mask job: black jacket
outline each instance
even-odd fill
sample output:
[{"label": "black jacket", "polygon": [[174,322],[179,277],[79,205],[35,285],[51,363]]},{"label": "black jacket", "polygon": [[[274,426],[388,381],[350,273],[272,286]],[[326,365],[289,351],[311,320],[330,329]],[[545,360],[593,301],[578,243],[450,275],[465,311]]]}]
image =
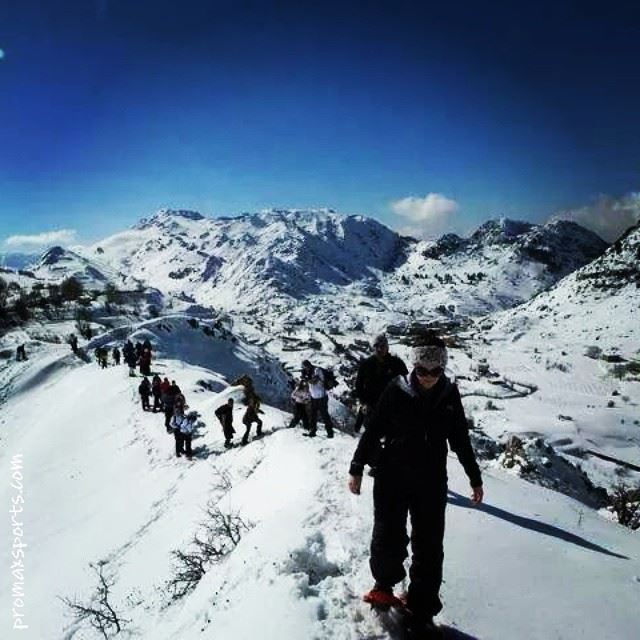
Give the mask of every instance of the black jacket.
[{"label": "black jacket", "polygon": [[455,452],[473,487],[482,485],[481,476],[469,438],[467,422],[457,386],[443,376],[433,388],[427,392],[421,391],[416,379],[398,376],[385,390],[372,416],[368,429],[363,433],[353,458],[350,469],[351,475],[362,475],[364,465],[370,463],[380,440],[384,438],[384,447],[376,464],[378,473],[401,471],[409,471],[435,484],[446,485],[447,477],[446,467],[448,446]]},{"label": "black jacket", "polygon": [[215,414],[218,418],[224,427],[231,427],[233,422],[233,408],[228,404],[224,404],[215,410]]},{"label": "black jacket", "polygon": [[355,386],[356,396],[362,403],[371,407],[375,406],[388,384],[398,376],[405,376],[409,373],[403,359],[388,353],[381,362],[375,354],[362,360],[359,366]]}]

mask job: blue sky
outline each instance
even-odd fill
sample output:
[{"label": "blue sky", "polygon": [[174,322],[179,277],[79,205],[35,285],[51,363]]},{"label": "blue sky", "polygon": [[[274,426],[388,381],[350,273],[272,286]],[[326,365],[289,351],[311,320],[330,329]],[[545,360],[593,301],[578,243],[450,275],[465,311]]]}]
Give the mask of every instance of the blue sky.
[{"label": "blue sky", "polygon": [[369,214],[397,229],[466,231],[499,214],[541,222],[557,211],[586,205],[603,193],[616,197],[638,190],[640,163],[640,83],[637,63],[640,51],[640,11],[610,2],[595,10],[583,2],[303,2],[118,0],[26,1],[0,6],[0,122],[0,238],[63,230],[75,231],[78,240],[92,240],[120,230],[161,207],[192,208],[211,216],[272,207],[331,207],[343,212]]}]

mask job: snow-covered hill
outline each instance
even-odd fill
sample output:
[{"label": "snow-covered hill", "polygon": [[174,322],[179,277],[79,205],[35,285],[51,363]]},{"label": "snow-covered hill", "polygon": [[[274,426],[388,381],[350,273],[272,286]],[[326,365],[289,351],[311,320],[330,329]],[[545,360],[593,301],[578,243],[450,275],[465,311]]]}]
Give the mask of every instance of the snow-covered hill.
[{"label": "snow-covered hill", "polygon": [[[376,312],[392,312],[401,316],[424,315],[479,314],[512,306],[554,283],[560,277],[602,253],[606,244],[593,234],[573,223],[555,222],[541,227],[503,219],[485,224],[469,240],[447,235],[437,243],[419,243],[399,235],[372,219],[361,216],[344,216],[329,210],[274,210],[228,218],[207,219],[197,212],[163,210],[131,229],[104,240],[87,249],[86,255],[109,262],[114,269],[131,275],[162,291],[189,301],[234,311],[275,311],[278,317],[332,325],[336,306],[347,314],[346,325],[356,326],[365,306]],[[398,317],[387,317],[389,323]]]},{"label": "snow-covered hill", "polygon": [[87,258],[74,251],[58,246],[54,246],[46,251],[32,269],[36,277],[46,281],[59,283],[64,279],[72,277],[79,281],[87,289],[103,289],[109,282],[120,285],[127,282],[131,283],[129,278],[110,267],[97,257]]},{"label": "snow-covered hill", "polygon": [[630,358],[638,349],[637,336],[640,290],[640,225],[636,225],[623,234],[603,255],[564,278],[553,287],[514,309],[497,315],[494,320],[496,333],[505,334],[510,333],[516,337],[527,335],[558,337],[577,346],[593,345],[607,352],[619,352]]},{"label": "snow-covered hill", "polygon": [[[241,389],[227,386],[233,363],[241,359],[260,368],[250,351],[219,351],[207,364],[188,362],[197,351],[183,351],[185,335],[201,331],[175,318],[170,331],[142,324],[139,335],[155,336],[165,355],[153,367],[179,382],[190,406],[201,414],[194,462],[174,458],[172,437],[165,432],[160,415],[140,411],[136,379],[128,378],[125,366],[102,369],[69,356],[68,346],[49,344],[15,371],[14,392],[2,407],[0,469],[7,480],[0,491],[4,505],[21,494],[20,530],[12,531],[26,543],[23,573],[11,575],[11,546],[0,548],[4,571],[0,580],[0,633],[3,638],[89,640],[102,636],[71,614],[61,598],[96,606],[97,573],[89,565],[100,566],[110,586],[109,602],[123,622],[122,636],[153,640],[194,640],[204,638],[288,640],[307,638],[346,640],[396,637],[359,599],[371,583],[367,560],[372,517],[371,480],[366,477],[362,497],[348,494],[345,477],[356,439],[340,432],[334,440],[303,438],[299,431],[283,429],[289,415],[264,405],[265,437],[227,451],[213,411],[230,396],[241,406]],[[474,510],[466,499],[467,483],[456,460],[451,458],[442,621],[448,625],[447,638],[497,640],[517,636],[526,640],[634,638],[639,625],[640,563],[637,535],[569,498],[525,482],[498,468],[485,469],[486,505]],[[180,564],[172,551],[194,552],[194,535],[204,541],[222,515],[239,526],[240,538],[219,561],[205,565],[204,575],[184,597],[173,600],[170,584]],[[18,575],[23,577],[24,631],[12,631],[11,592]],[[202,378],[215,379],[217,384],[202,386]],[[203,336],[217,345],[221,337]],[[23,384],[37,375],[38,384]],[[237,405],[237,424],[243,409]]]},{"label": "snow-covered hill", "polygon": [[484,358],[491,368],[510,378],[535,385],[538,391],[528,399],[498,403],[498,411],[479,411],[485,427],[494,436],[504,432],[525,434],[532,439],[544,435],[556,450],[566,452],[569,460],[585,469],[593,481],[603,487],[623,483],[636,486],[640,475],[596,456],[603,453],[623,462],[640,465],[640,396],[638,392],[640,377],[640,345],[637,340],[640,323],[640,277],[638,269],[638,253],[640,245],[640,226],[631,229],[599,258],[564,278],[553,287],[521,305],[482,320],[470,338],[476,358]]},{"label": "snow-covered hill", "polygon": [[431,317],[436,310],[441,316],[476,316],[507,308],[525,301],[553,284],[559,279],[601,255],[608,246],[598,236],[574,223],[559,221],[538,225],[501,218],[486,222],[467,239],[449,233],[435,242],[422,241],[415,246],[407,261],[383,281],[382,292],[392,308]]}]

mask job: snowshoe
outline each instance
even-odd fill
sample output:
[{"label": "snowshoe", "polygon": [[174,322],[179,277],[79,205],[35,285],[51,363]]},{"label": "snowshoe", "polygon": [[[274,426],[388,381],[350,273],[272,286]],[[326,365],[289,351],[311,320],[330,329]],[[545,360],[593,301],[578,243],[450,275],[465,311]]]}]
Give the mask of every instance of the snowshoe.
[{"label": "snowshoe", "polygon": [[386,611],[391,608],[406,609],[406,604],[402,599],[395,596],[391,590],[374,587],[372,590],[364,594],[363,601],[369,604],[373,607],[380,610]]}]

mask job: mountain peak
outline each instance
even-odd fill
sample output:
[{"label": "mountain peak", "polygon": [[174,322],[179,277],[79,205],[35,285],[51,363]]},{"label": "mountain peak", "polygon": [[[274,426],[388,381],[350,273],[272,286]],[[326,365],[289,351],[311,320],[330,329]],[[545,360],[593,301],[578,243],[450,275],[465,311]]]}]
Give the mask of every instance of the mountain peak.
[{"label": "mountain peak", "polygon": [[51,265],[58,263],[67,253],[63,247],[59,246],[53,246],[46,251],[41,257],[39,263],[40,266]]},{"label": "mountain peak", "polygon": [[206,219],[201,213],[195,211],[178,209],[162,208],[157,211],[150,218],[141,218],[138,223],[134,225],[133,229],[142,229],[147,228],[152,225],[169,221],[179,218],[195,221]]},{"label": "mountain peak", "polygon": [[499,244],[510,243],[514,241],[520,236],[530,231],[536,225],[523,221],[514,220],[504,217],[489,220],[481,225],[470,237],[471,242],[486,244]]}]

